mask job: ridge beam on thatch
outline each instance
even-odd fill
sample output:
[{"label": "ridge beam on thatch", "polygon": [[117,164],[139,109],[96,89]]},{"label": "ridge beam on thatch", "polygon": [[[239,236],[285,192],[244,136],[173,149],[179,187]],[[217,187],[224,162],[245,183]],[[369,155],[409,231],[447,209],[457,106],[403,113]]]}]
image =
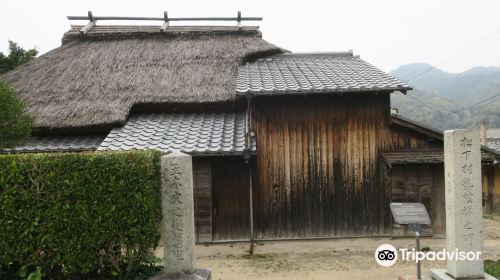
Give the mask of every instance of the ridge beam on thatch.
[{"label": "ridge beam on thatch", "polygon": [[238,11],[237,16],[237,26],[240,30],[241,28],[241,11]]},{"label": "ridge beam on thatch", "polygon": [[88,17],[90,21],[87,25],[80,30],[80,33],[85,35],[91,28],[95,26],[96,21],[91,11],[88,11]]},{"label": "ridge beam on thatch", "polygon": [[169,23],[168,14],[166,10],[164,13],[164,21],[165,21],[161,28],[160,28],[162,32],[165,32],[169,25]]},{"label": "ridge beam on thatch", "polygon": [[89,19],[90,23],[81,30],[82,34],[88,32],[95,24],[96,20],[124,20],[129,21],[133,20],[148,21],[158,21],[162,20],[165,22],[161,28],[162,31],[166,30],[169,26],[169,22],[174,21],[236,21],[239,28],[241,28],[241,21],[262,21],[263,17],[242,17],[240,11],[238,11],[237,17],[186,17],[168,18],[166,11],[163,18],[159,17],[131,17],[111,16],[107,16],[93,17],[90,11],[88,17],[82,16],[67,16],[68,20],[85,20]]}]

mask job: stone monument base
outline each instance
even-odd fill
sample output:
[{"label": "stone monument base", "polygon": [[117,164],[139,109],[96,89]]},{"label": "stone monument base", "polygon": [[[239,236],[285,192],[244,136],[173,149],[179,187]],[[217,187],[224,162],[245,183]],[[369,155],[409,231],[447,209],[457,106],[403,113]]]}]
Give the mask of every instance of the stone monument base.
[{"label": "stone monument base", "polygon": [[[446,269],[431,269],[431,278],[437,280],[459,280],[448,274]],[[484,277],[482,278],[458,278],[461,280],[496,280],[496,278],[488,274],[484,273]]]},{"label": "stone monument base", "polygon": [[160,273],[156,275],[149,279],[150,280],[211,280],[211,270],[212,269],[209,268],[205,269],[199,269],[195,270],[195,272],[191,274],[182,274],[173,276],[171,275],[167,275],[163,272]]}]

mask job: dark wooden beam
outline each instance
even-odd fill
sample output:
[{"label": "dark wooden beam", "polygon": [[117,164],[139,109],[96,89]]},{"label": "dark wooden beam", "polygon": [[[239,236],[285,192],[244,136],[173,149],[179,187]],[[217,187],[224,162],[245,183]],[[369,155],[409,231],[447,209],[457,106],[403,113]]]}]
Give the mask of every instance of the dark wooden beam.
[{"label": "dark wooden beam", "polygon": [[167,29],[169,25],[169,20],[167,11],[165,11],[164,14],[164,23],[161,28],[160,28],[162,32],[165,32]]},{"label": "dark wooden beam", "polygon": [[80,33],[84,35],[89,31],[91,30],[91,28],[95,26],[96,21],[94,17],[93,16],[92,11],[88,11],[88,19],[90,20],[88,24],[80,30]]}]

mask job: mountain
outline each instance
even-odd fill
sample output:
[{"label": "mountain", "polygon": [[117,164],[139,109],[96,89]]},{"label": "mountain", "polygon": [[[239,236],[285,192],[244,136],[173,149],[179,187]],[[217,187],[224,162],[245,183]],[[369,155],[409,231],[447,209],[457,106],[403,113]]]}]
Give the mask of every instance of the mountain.
[{"label": "mountain", "polygon": [[[500,96],[492,98],[500,93],[500,67],[475,67],[461,73],[449,73],[424,63],[417,63],[400,66],[390,73],[413,86],[414,90],[407,92],[408,97],[396,92],[391,97],[392,107],[397,108],[399,113],[437,128],[444,129],[478,127],[481,122],[485,122],[491,127],[500,127]],[[479,104],[468,109],[464,109],[479,102]],[[414,99],[420,100],[424,105]]]}]

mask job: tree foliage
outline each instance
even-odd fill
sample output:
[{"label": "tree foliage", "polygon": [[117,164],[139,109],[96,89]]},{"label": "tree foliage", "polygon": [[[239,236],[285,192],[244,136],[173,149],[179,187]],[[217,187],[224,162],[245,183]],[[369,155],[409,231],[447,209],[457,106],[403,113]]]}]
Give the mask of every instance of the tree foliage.
[{"label": "tree foliage", "polygon": [[22,48],[16,43],[10,40],[9,41],[9,53],[10,54],[6,55],[0,52],[0,74],[6,73],[14,68],[27,62],[38,54],[38,52],[36,49],[32,49],[26,50]]},{"label": "tree foliage", "polygon": [[33,123],[33,118],[23,111],[24,105],[21,101],[17,99],[14,90],[4,82],[0,80],[0,149],[15,146],[25,141],[30,136]]}]

